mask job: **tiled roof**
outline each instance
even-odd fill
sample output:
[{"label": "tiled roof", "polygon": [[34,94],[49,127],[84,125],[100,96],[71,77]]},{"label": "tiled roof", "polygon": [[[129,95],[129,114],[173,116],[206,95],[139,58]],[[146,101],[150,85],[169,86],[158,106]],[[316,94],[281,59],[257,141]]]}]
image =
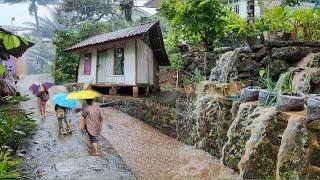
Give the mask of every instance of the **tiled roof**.
[{"label": "tiled roof", "polygon": [[114,41],[127,38],[138,35],[140,35],[149,31],[154,25],[158,23],[158,21],[152,21],[154,22],[150,22],[142,24],[141,24],[123,29],[112,32],[102,34],[94,36],[83,41],[67,49],[66,50],[66,51],[70,51],[88,46],[104,43],[111,41]]}]

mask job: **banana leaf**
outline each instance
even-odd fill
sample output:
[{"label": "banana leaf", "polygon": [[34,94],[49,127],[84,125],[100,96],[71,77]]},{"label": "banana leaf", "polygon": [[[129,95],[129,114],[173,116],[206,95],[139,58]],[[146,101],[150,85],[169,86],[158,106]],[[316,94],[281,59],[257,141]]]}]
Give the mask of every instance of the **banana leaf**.
[{"label": "banana leaf", "polygon": [[26,50],[34,45],[34,43],[30,42],[26,39],[17,35],[16,35],[11,32],[4,29],[0,27],[0,58],[4,60],[6,60],[10,58],[9,56],[11,55],[17,58],[21,57],[25,52]]}]

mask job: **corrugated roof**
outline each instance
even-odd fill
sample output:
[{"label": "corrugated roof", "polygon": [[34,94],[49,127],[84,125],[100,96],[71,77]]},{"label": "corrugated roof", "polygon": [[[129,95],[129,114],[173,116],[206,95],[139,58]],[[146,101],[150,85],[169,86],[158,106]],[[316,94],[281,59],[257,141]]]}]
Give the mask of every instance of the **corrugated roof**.
[{"label": "corrugated roof", "polygon": [[149,39],[149,45],[152,49],[155,57],[159,64],[165,66],[170,65],[170,63],[165,49],[162,35],[159,21],[153,21],[123,29],[112,32],[106,33],[99,35],[94,36],[83,41],[75,45],[70,48],[66,49],[66,51],[80,51],[88,48],[100,46],[104,46],[121,41],[125,41],[134,37],[141,38],[141,39],[145,37]]},{"label": "corrugated roof", "polygon": [[83,41],[67,49],[66,50],[66,51],[70,51],[88,46],[104,43],[121,39],[127,38],[145,33],[149,31],[153,26],[159,22],[160,21],[152,21],[154,22],[150,22],[142,24],[141,24],[123,29],[112,32],[102,34],[94,36]]},{"label": "corrugated roof", "polygon": [[144,4],[145,7],[152,8],[158,8],[160,3],[160,0],[150,0]]}]

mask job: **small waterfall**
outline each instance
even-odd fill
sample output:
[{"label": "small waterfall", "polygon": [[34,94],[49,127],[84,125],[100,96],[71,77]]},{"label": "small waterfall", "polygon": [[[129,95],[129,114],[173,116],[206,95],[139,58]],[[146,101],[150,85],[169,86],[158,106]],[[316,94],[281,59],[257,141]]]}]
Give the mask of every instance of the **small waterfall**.
[{"label": "small waterfall", "polygon": [[245,148],[245,152],[240,161],[238,164],[238,169],[239,167],[240,175],[239,173],[240,178],[244,178],[245,168],[246,163],[249,159],[251,154],[254,150],[261,142],[262,141],[265,130],[266,127],[269,121],[273,118],[276,113],[276,111],[275,107],[270,107],[272,108],[262,108],[256,112],[260,115],[259,116],[255,118],[249,128],[251,129],[251,134],[250,138],[246,143]]},{"label": "small waterfall", "polygon": [[238,57],[238,55],[241,49],[239,48],[238,48],[233,51],[225,52],[227,53],[222,54],[221,58],[217,61],[217,65],[212,69],[211,74],[209,80],[210,81],[222,83],[226,83],[230,74],[231,71],[234,67]]},{"label": "small waterfall", "polygon": [[301,68],[312,67],[313,62],[315,58],[317,55],[317,53],[310,53],[310,54],[303,58],[297,65],[297,67]]},{"label": "small waterfall", "polygon": [[[305,126],[305,120],[304,116],[294,114],[290,118],[286,129],[282,136],[281,145],[278,153],[276,169],[276,179],[287,178],[291,179],[302,178],[300,174],[296,171],[294,167],[296,167],[299,171],[304,165],[309,166],[305,163],[306,159],[304,154],[306,150],[304,147],[307,142],[307,130]],[[285,171],[290,172],[285,175],[289,177],[282,177],[281,172],[281,168],[286,168]],[[305,161],[302,164],[301,161]]]},{"label": "small waterfall", "polygon": [[312,74],[316,72],[318,68],[313,68],[311,67],[315,58],[318,55],[315,53],[311,53],[300,61],[297,65],[297,66],[298,67],[289,69],[286,73],[281,74],[275,88],[277,91],[281,91],[283,84],[284,86],[285,81],[288,76],[292,76],[292,84],[293,92],[296,93],[301,93],[305,94],[309,92],[310,86],[310,81]]},{"label": "small waterfall", "polygon": [[227,149],[227,146],[229,146],[234,137],[240,135],[238,132],[239,128],[244,128],[248,127],[249,122],[247,122],[247,120],[249,116],[253,111],[256,107],[258,105],[254,102],[248,102],[246,103],[241,103],[237,112],[237,114],[228,130],[227,134],[228,140],[225,144],[222,149],[221,166],[223,167],[224,162]]}]

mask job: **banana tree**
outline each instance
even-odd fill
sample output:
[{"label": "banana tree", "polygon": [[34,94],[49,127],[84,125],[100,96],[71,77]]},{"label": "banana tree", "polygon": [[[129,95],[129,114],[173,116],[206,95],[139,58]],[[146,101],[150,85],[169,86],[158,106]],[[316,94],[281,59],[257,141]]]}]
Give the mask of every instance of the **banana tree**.
[{"label": "banana tree", "polygon": [[29,13],[30,15],[34,15],[37,29],[37,35],[40,39],[41,35],[39,32],[39,27],[40,27],[39,23],[38,10],[38,6],[43,6],[50,5],[54,4],[58,2],[58,0],[0,0],[0,3],[16,4],[20,3],[24,3],[29,2],[29,9],[28,7]]},{"label": "banana tree", "polygon": [[33,43],[29,42],[26,38],[18,36],[4,29],[0,28],[0,55],[1,59],[5,59],[4,60],[9,58],[9,55],[13,55],[13,56],[18,58],[21,57],[24,52],[29,48],[34,45]]}]

